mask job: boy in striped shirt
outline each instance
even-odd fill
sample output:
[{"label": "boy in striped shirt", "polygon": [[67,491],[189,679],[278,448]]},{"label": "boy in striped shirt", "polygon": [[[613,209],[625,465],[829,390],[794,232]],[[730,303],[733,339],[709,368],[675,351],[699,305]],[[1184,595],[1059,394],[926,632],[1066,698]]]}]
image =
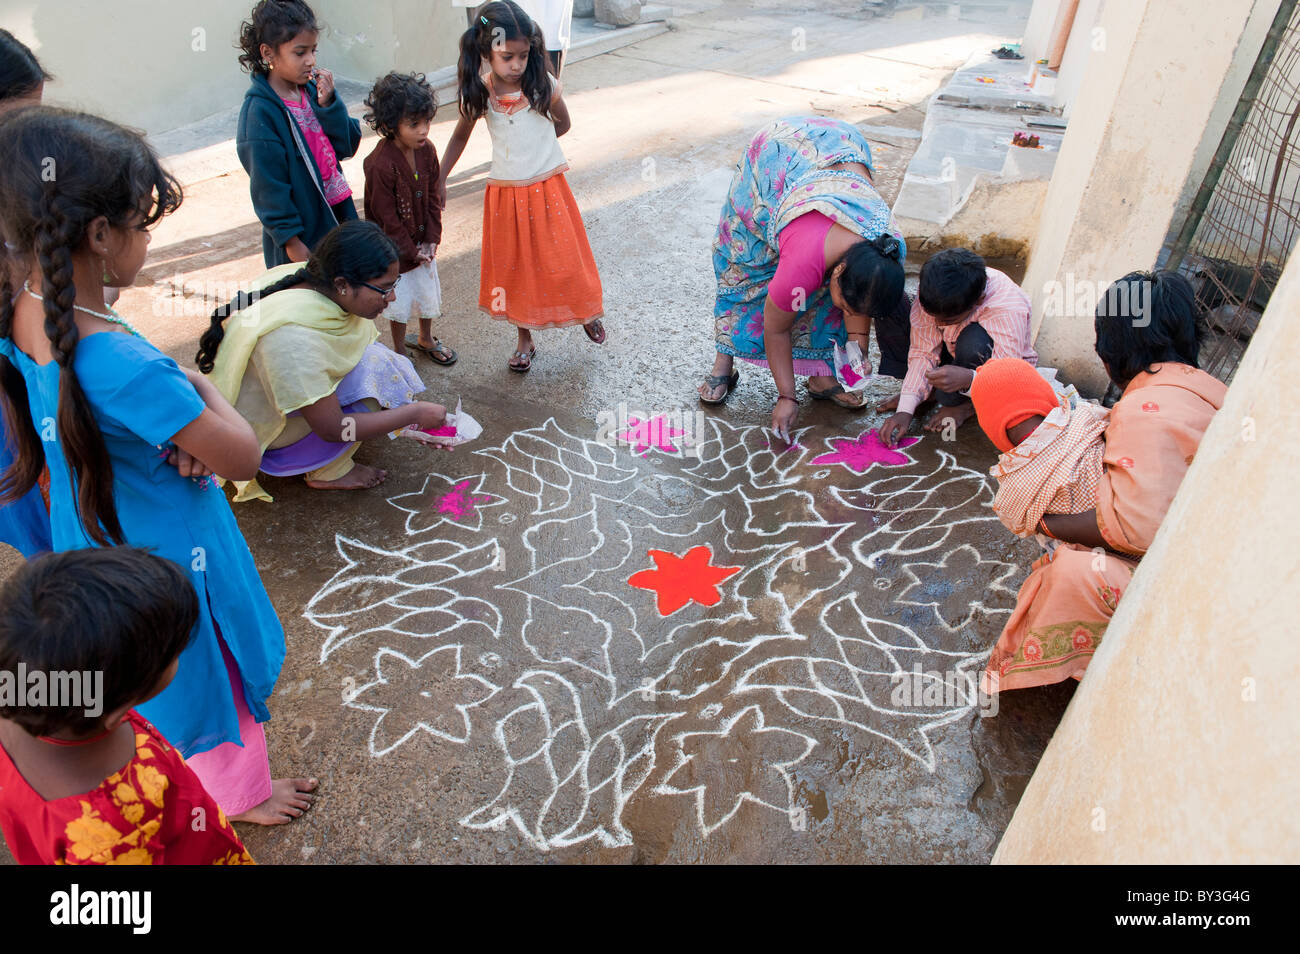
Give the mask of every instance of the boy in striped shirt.
[{"label": "boy in striped shirt", "polygon": [[[977,368],[991,358],[1021,358],[1036,366],[1037,356],[1031,345],[1031,301],[1007,275],[986,266],[981,256],[965,248],[940,251],[926,262],[921,271],[918,297],[911,310],[905,375],[900,395],[881,404],[877,409],[897,411],[878,430],[883,443],[892,447],[905,435],[919,406],[933,398],[941,408],[925,425],[925,430],[936,431],[959,426],[975,413],[967,393]],[[877,336],[882,346],[882,371],[889,365],[901,366],[902,335]]]}]

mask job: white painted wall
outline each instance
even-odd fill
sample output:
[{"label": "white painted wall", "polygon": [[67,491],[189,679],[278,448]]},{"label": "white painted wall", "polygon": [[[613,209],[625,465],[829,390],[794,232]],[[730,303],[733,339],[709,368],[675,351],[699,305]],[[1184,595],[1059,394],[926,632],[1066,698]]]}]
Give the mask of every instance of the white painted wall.
[{"label": "white painted wall", "polygon": [[[0,6],[0,23],[31,48],[56,81],[46,87],[47,102],[76,106],[155,135],[238,105],[249,81],[238,65],[236,43],[240,24],[251,12],[253,0],[110,0],[5,0]],[[445,0],[315,0],[313,7],[323,27],[320,39],[320,63],[341,77],[369,82],[391,69],[431,71],[454,64],[457,39],[465,28],[465,13]]]}]

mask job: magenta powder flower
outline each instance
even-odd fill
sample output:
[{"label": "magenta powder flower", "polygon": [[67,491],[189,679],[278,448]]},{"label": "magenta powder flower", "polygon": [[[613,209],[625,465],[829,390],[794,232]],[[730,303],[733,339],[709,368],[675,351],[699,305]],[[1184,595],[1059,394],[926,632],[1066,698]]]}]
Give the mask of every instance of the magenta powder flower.
[{"label": "magenta powder flower", "polygon": [[920,441],[921,437],[903,437],[896,448],[887,447],[881,440],[877,430],[873,429],[854,438],[832,438],[830,442],[835,450],[810,460],[810,465],[841,464],[856,473],[864,473],[874,465],[891,466],[900,466],[912,463],[912,458],[901,452],[901,448],[908,447]]}]

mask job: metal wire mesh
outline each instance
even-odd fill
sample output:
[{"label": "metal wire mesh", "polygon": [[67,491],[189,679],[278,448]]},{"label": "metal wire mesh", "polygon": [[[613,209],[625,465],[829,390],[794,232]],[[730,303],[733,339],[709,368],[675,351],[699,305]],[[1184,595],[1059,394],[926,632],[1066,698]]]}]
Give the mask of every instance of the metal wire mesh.
[{"label": "metal wire mesh", "polygon": [[[1237,131],[1231,126],[1192,213],[1203,209],[1182,233],[1191,240],[1174,249],[1169,263],[1191,278],[1209,319],[1210,332],[1200,354],[1202,368],[1229,382],[1269,300],[1300,231],[1300,45],[1300,5],[1284,3],[1268,46],[1262,52],[1238,109],[1245,115]],[[1221,153],[1230,144],[1231,149],[1225,162]]]}]

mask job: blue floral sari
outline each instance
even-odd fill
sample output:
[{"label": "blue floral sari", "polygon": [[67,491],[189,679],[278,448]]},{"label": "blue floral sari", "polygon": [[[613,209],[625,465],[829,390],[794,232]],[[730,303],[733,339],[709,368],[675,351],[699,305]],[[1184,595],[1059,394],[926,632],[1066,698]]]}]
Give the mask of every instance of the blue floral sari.
[{"label": "blue floral sari", "polygon": [[[721,215],[712,253],[718,284],[715,312],[715,340],[719,352],[766,365],[762,315],[768,287],[777,270],[779,233],[798,216],[815,210],[868,240],[888,231],[898,236],[889,208],[869,180],[856,171],[827,168],[841,163],[860,163],[874,173],[869,144],[858,129],[842,121],[815,117],[778,120],[756,133],[740,162]],[[821,362],[832,368],[833,346],[846,344],[846,334],[841,313],[832,303],[826,284],[808,298],[806,310],[797,318],[791,332],[796,373],[831,373],[810,368],[810,363]]]}]

